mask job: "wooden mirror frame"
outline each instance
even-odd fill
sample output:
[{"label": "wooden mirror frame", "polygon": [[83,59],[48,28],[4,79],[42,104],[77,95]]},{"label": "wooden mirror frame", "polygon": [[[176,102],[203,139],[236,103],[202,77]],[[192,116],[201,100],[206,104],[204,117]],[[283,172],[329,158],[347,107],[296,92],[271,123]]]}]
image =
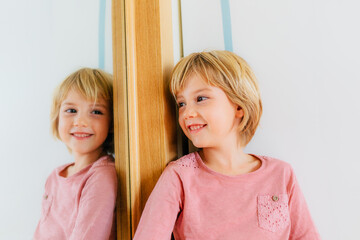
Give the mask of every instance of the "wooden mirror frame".
[{"label": "wooden mirror frame", "polygon": [[118,239],[132,239],[147,199],[156,183],[162,171],[168,162],[176,158],[177,154],[176,147],[176,124],[174,103],[168,89],[168,82],[173,64],[173,53],[171,1],[167,0],[112,0],[113,61],[114,83],[114,126],[115,148],[115,162],[119,180],[117,204],[117,229]]}]

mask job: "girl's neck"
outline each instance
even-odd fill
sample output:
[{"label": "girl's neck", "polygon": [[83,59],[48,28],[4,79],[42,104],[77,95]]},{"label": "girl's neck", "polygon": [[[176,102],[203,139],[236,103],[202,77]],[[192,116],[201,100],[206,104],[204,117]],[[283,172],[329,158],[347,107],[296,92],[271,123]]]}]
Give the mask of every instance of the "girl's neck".
[{"label": "girl's neck", "polygon": [[244,152],[242,147],[236,146],[231,148],[227,147],[217,148],[203,148],[199,153],[204,162],[208,167],[216,172],[221,173],[225,175],[238,175],[247,173],[252,172],[258,169],[261,165],[261,161],[255,157]]},{"label": "girl's neck", "polygon": [[75,174],[88,166],[93,163],[97,160],[102,156],[106,155],[106,153],[102,150],[104,149],[100,149],[93,152],[85,154],[73,153],[74,159],[74,164],[69,166],[68,168],[64,170],[64,172],[63,176],[65,177],[69,177]]}]

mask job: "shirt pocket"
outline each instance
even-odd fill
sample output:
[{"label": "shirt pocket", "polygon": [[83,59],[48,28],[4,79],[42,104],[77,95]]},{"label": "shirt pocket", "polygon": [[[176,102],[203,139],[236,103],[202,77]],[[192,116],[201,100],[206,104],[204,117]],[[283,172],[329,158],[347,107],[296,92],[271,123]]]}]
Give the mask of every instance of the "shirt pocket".
[{"label": "shirt pocket", "polygon": [[47,217],[48,216],[52,205],[53,197],[49,194],[45,193],[43,196],[42,201],[41,218],[41,222],[45,221]]},{"label": "shirt pocket", "polygon": [[288,205],[288,198],[287,194],[276,194],[274,195],[266,195],[258,196],[258,200],[257,204],[258,210],[258,223],[260,228],[267,230],[271,232],[276,232],[285,228],[288,226],[290,221]]}]

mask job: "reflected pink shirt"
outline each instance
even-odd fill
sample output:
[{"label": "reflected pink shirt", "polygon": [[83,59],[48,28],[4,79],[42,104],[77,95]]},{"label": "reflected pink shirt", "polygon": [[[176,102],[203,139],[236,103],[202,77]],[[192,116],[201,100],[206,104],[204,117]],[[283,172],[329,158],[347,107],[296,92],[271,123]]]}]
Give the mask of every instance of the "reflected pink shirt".
[{"label": "reflected pink shirt", "polygon": [[286,240],[290,239],[313,240],[320,239],[311,217],[303,195],[290,165],[284,162],[269,157],[257,156],[262,162],[261,168],[253,172],[236,176],[228,176],[213,171],[204,164],[198,152],[187,155],[169,164],[159,179],[147,202],[134,237],[135,240],[169,240],[173,231],[176,240],[210,240],[214,239],[225,240],[262,240],[269,239]]},{"label": "reflected pink shirt", "polygon": [[48,178],[45,185],[45,191],[42,202],[42,208],[41,217],[35,232],[33,239],[40,240],[46,239],[57,240],[95,240],[116,239],[116,235],[115,216],[114,212],[117,189],[117,179],[113,158],[109,156],[104,156],[72,176],[65,178],[58,174],[71,164],[64,165],[55,169]]}]

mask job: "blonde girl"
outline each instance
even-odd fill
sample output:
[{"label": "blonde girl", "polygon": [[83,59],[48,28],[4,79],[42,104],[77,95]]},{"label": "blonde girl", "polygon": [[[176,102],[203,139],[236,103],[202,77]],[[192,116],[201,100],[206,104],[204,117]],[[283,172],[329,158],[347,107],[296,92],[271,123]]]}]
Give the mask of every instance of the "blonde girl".
[{"label": "blonde girl", "polygon": [[34,235],[34,239],[71,240],[87,239],[85,240],[115,239],[114,212],[117,188],[117,179],[112,156],[113,151],[112,102],[113,91],[111,75],[97,69],[83,68],[68,76],[56,89],[54,93],[51,112],[51,121],[53,135],[65,144],[73,156],[74,162],[56,168],[47,179],[45,186],[45,192],[43,196],[41,217]]},{"label": "blonde girl", "polygon": [[191,54],[180,61],[173,70],[170,88],[177,102],[179,114],[179,123],[184,133],[199,150],[170,163],[163,172],[146,204],[135,235],[135,240],[170,240],[172,232],[176,240],[194,239],[245,240],[274,239],[290,239],[313,240],[320,239],[309,212],[293,170],[289,164],[271,157],[245,153],[243,150],[255,133],[262,113],[262,105],[257,81],[249,65],[241,58],[235,54],[227,51],[212,51]]}]

